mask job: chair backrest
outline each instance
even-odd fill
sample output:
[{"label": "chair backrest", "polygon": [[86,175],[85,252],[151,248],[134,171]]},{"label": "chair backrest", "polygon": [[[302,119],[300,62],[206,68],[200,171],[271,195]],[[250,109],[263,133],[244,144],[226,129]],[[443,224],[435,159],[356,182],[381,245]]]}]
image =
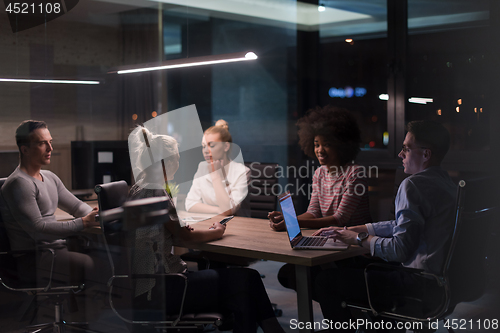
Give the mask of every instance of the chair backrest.
[{"label": "chair backrest", "polygon": [[[17,266],[16,261],[14,257],[10,255],[0,255],[0,279],[6,282],[11,286],[15,286],[19,279],[17,275]],[[6,203],[4,203],[3,198],[1,198],[2,194],[0,193],[0,252],[8,252],[11,250],[10,243],[5,225],[3,219],[1,211],[6,208],[2,206]],[[0,178],[0,191],[1,189],[7,178]]]},{"label": "chair backrest", "polygon": [[443,275],[448,280],[451,294],[450,305],[451,309],[460,302],[475,300],[483,295],[486,283],[486,246],[488,242],[489,230],[493,222],[498,219],[498,200],[500,192],[500,177],[486,177],[478,179],[463,180],[459,182],[455,223],[455,228],[448,256],[445,263]]},{"label": "chair backrest", "polygon": [[[104,184],[100,184],[95,186],[94,190],[98,197],[98,204],[100,212],[119,207],[124,204],[127,200],[129,190],[128,185],[125,181],[121,180]],[[114,230],[121,228],[121,223],[118,221],[112,221],[107,223],[103,223],[101,219],[101,226],[105,231],[109,229]]]},{"label": "chair backrest", "polygon": [[262,218],[267,219],[268,212],[276,210],[277,204],[277,196],[273,192],[273,186],[279,182],[276,175],[278,164],[271,163],[248,162],[244,164],[250,169],[250,180],[248,188],[248,194],[246,200],[250,209],[250,216],[256,218]]},{"label": "chair backrest", "polygon": [[128,185],[125,181],[121,180],[104,184],[100,184],[95,186],[94,190],[98,197],[99,210],[107,210],[119,207],[127,200],[129,190]]},{"label": "chair backrest", "polygon": [[[1,210],[4,208],[0,206],[0,252],[3,252],[10,251],[10,243],[8,238],[7,233],[3,220],[1,213]],[[0,190],[5,182],[7,178],[0,178]],[[3,199],[0,198],[0,205],[3,205]],[[1,197],[1,192],[0,195]]]}]

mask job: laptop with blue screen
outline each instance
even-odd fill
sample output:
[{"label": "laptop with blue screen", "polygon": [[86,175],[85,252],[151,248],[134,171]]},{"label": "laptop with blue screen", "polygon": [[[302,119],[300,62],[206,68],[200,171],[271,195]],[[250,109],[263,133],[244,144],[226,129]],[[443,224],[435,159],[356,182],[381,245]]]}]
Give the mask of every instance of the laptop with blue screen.
[{"label": "laptop with blue screen", "polygon": [[316,236],[312,236],[308,237],[302,236],[301,230],[299,225],[290,192],[286,192],[278,197],[286,226],[286,228],[292,249],[317,250],[344,250],[350,246],[340,241],[335,241],[331,238]]}]

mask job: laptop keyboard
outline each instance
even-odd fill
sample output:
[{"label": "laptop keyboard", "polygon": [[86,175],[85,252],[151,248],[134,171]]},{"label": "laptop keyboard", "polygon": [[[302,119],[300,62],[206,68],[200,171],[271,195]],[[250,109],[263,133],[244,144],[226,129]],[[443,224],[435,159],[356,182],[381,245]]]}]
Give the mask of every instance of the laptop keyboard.
[{"label": "laptop keyboard", "polygon": [[316,238],[310,237],[305,237],[300,245],[301,246],[323,246],[326,242],[328,238],[326,237],[320,237]]}]

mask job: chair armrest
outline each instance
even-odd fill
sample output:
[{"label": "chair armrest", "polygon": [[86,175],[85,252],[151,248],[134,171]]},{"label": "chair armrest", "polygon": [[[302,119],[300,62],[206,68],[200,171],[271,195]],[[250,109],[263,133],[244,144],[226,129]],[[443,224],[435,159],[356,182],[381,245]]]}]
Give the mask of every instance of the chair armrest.
[{"label": "chair armrest", "polygon": [[110,305],[113,311],[124,321],[131,324],[138,323],[128,319],[120,315],[113,305],[112,296],[113,283],[114,279],[121,278],[139,279],[142,278],[154,278],[179,279],[184,282],[184,286],[179,313],[176,318],[172,324],[172,326],[176,326],[181,319],[183,313],[185,300],[188,284],[187,278],[184,274],[180,273],[160,273],[156,274],[142,274],[120,275],[113,275],[108,281],[109,293],[109,297]]},{"label": "chair armrest", "polygon": [[50,252],[52,257],[50,269],[49,281],[45,287],[21,288],[15,288],[11,287],[4,283],[4,281],[0,278],[1,283],[8,289],[14,291],[20,291],[29,293],[36,292],[47,292],[51,288],[53,272],[54,266],[55,256],[55,250],[51,248],[44,245],[40,245],[42,246],[37,246],[37,249],[17,250],[4,252],[0,252],[0,255],[12,256],[15,257],[16,255],[35,254],[40,251],[45,252]]},{"label": "chair armrest", "polygon": [[411,273],[417,276],[428,277],[433,277],[441,287],[444,283],[444,278],[435,274],[424,271],[426,270],[400,266],[396,266],[383,263],[370,263],[365,269],[365,278],[368,279],[367,274],[372,268],[376,267],[385,269],[389,271],[395,271],[406,272]]},{"label": "chair armrest", "polygon": [[[370,285],[374,285],[370,281],[370,272],[378,270],[380,271],[395,272],[405,272],[417,277],[428,280],[432,279],[436,281],[438,286],[444,291],[446,300],[449,298],[447,283],[445,278],[425,271],[421,269],[410,268],[401,266],[396,266],[383,263],[371,263],[364,270],[366,286],[370,310],[376,315],[380,314],[392,318],[397,319],[410,320],[427,321],[432,318],[424,318],[414,317],[395,312],[395,308],[393,308],[389,311],[380,311],[375,308],[375,300],[372,293],[370,291]],[[402,305],[397,303],[400,297],[406,300],[419,300],[407,295],[403,290],[400,290],[396,298],[391,299],[388,294],[386,299],[392,300],[395,306]],[[442,310],[440,306],[438,313],[441,314]],[[423,300],[419,301],[423,303]],[[437,316],[432,317],[436,318]]]}]

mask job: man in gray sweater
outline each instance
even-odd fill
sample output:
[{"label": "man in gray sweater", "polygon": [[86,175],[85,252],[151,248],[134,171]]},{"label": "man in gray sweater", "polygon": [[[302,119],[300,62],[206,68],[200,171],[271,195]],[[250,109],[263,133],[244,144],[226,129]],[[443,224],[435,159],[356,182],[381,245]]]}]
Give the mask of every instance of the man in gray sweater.
[{"label": "man in gray sweater", "polygon": [[[45,122],[28,120],[21,123],[16,132],[16,139],[20,154],[20,164],[8,178],[2,187],[0,193],[0,204],[1,212],[10,242],[12,250],[34,249],[38,245],[42,244],[56,249],[55,273],[70,274],[72,281],[81,280],[85,277],[91,276],[94,270],[94,261],[86,254],[68,251],[63,238],[76,234],[85,229],[100,225],[95,218],[98,211],[97,207],[93,209],[78,199],[67,190],[59,178],[52,172],[45,170],[41,170],[42,166],[49,165],[52,151],[52,138]],[[37,256],[37,267],[43,271],[49,267],[53,257],[46,252],[40,252]],[[68,221],[57,221],[55,215],[58,206],[76,218]],[[28,256],[19,256],[18,260],[19,268],[29,270],[34,263]]]}]

